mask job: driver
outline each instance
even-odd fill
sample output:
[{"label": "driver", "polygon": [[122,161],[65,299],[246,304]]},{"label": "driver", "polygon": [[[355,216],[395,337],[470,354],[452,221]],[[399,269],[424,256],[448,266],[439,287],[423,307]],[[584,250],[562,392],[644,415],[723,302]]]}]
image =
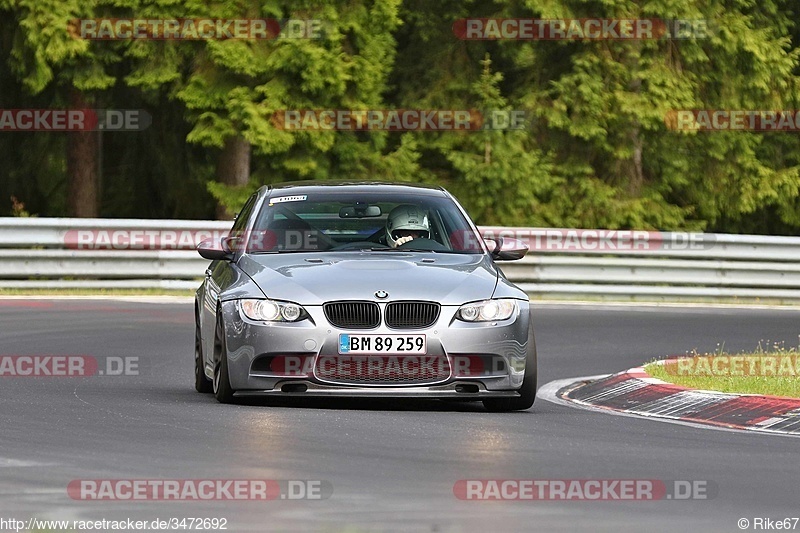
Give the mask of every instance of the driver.
[{"label": "driver", "polygon": [[396,207],[389,213],[386,226],[387,240],[387,244],[393,248],[395,248],[414,239],[421,238],[430,238],[430,233],[427,213],[417,206],[410,204],[403,204]]}]

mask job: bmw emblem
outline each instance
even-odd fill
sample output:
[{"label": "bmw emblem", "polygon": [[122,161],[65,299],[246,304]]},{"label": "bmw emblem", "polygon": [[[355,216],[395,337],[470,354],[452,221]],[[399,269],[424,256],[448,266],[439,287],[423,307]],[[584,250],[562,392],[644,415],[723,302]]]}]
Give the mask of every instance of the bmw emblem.
[{"label": "bmw emblem", "polygon": [[375,292],[375,296],[379,299],[384,299],[388,297],[388,293],[386,291],[380,290]]}]

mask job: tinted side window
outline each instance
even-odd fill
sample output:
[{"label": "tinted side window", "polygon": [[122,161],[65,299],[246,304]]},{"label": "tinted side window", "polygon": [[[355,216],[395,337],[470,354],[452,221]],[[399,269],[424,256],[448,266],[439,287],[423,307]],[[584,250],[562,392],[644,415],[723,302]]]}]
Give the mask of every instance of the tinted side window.
[{"label": "tinted side window", "polygon": [[239,213],[231,229],[231,234],[238,233],[243,231],[251,215],[257,199],[257,194],[253,194],[247,201]]},{"label": "tinted side window", "polygon": [[[249,198],[239,213],[228,236],[241,237],[245,237],[244,233],[248,222],[252,214],[257,198],[258,194],[256,193]],[[233,245],[232,247],[239,250],[244,243],[244,240],[240,240]]]}]

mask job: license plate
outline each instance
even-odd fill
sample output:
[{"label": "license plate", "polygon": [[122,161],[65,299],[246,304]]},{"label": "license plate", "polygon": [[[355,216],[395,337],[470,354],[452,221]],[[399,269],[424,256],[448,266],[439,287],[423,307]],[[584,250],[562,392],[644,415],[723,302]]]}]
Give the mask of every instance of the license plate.
[{"label": "license plate", "polygon": [[339,334],[338,354],[378,354],[407,355],[427,355],[426,335],[391,335],[369,334],[364,335],[346,334]]}]

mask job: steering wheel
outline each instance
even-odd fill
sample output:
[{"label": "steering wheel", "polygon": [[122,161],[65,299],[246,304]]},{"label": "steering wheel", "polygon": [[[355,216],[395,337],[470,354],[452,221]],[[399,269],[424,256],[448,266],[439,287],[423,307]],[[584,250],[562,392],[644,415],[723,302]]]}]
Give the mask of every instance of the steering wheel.
[{"label": "steering wheel", "polygon": [[406,242],[396,248],[401,250],[406,248],[437,251],[450,251],[447,247],[435,240],[427,238],[418,238]]}]

